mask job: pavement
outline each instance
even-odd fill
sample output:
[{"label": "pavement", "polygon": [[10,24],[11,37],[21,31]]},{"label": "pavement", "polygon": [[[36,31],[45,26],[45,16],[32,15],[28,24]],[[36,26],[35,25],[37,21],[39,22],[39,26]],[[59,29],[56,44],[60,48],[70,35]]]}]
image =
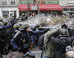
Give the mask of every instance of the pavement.
[{"label": "pavement", "polygon": [[35,50],[30,51],[35,55],[36,58],[41,58],[41,53],[42,51],[37,48],[39,47],[36,47]]},{"label": "pavement", "polygon": [[35,56],[37,58],[41,58],[41,51],[36,51],[32,52]]}]

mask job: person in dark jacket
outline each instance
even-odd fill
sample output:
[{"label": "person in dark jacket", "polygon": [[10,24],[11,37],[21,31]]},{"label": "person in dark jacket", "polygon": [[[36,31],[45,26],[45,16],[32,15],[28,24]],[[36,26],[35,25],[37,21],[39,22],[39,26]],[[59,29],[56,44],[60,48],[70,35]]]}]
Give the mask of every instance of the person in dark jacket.
[{"label": "person in dark jacket", "polygon": [[67,24],[64,24],[60,27],[66,29],[67,29],[69,34],[69,36],[73,36],[74,34],[74,30],[70,28],[70,24],[71,25],[69,22],[67,26]]},{"label": "person in dark jacket", "polygon": [[26,21],[26,15],[24,14],[22,14],[22,18],[21,21]]},{"label": "person in dark jacket", "polygon": [[2,58],[2,54],[5,53],[4,49],[7,44],[9,35],[8,34],[7,30],[6,32],[7,29],[12,27],[14,25],[12,24],[8,25],[4,25],[4,24],[0,22],[0,58]]},{"label": "person in dark jacket", "polygon": [[[68,43],[74,39],[70,37],[69,38],[69,34],[68,29],[66,24],[63,24],[61,27],[59,34],[59,37],[51,37],[52,42],[56,45],[55,54],[54,58],[63,58],[63,56],[66,52],[66,46],[70,44]],[[71,39],[70,40],[70,38],[71,38]]]},{"label": "person in dark jacket", "polygon": [[58,39],[60,38],[51,37],[52,42],[55,44],[56,48],[55,50],[55,54],[54,58],[63,58],[63,56],[66,52],[66,49],[65,51],[67,44],[68,46],[68,43],[66,39],[67,38]]},{"label": "person in dark jacket", "polygon": [[2,53],[2,47],[3,49],[2,45],[4,42],[4,41],[1,37],[0,39],[0,58],[3,58]]},{"label": "person in dark jacket", "polygon": [[2,32],[2,28],[0,26],[0,58],[3,58],[2,53],[3,45],[4,41],[1,37]]},{"label": "person in dark jacket", "polygon": [[21,31],[16,33],[13,38],[12,38],[10,43],[15,51],[18,50],[24,50],[23,54],[24,53],[26,53],[30,47],[30,35],[43,34],[48,31],[48,29],[41,31],[31,31],[28,24],[24,24],[26,25],[22,25],[20,29],[21,29]]},{"label": "person in dark jacket", "polygon": [[9,28],[12,28],[14,24],[3,23],[5,24],[1,26],[0,27],[2,27],[0,38],[2,38],[4,41],[3,45],[1,46],[3,46],[2,51],[3,49],[3,54],[7,54],[8,52],[9,43],[12,36],[11,29]]},{"label": "person in dark jacket", "polygon": [[0,58],[4,58],[2,57],[3,51],[3,50],[6,44],[4,43],[6,43],[5,40],[6,39],[5,36],[6,32],[5,34],[5,27],[1,26],[0,27]]}]

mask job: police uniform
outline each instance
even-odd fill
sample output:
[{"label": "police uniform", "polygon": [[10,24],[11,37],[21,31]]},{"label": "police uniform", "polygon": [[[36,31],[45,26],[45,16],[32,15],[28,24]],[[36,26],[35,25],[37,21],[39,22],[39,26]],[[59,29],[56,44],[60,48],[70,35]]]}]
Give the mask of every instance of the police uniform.
[{"label": "police uniform", "polygon": [[[21,50],[26,50],[22,52],[26,53],[28,50],[30,46],[30,35],[42,34],[48,31],[47,30],[44,30],[44,31],[27,31],[25,29],[29,27],[29,25],[26,24],[25,25],[21,26],[21,31],[15,34],[15,36],[12,38],[10,43],[14,49],[14,50],[19,50],[21,48]],[[22,49],[22,47],[25,47]],[[23,41],[25,41],[23,42]],[[24,48],[26,48],[24,49]],[[23,46],[24,45],[24,46]]]}]

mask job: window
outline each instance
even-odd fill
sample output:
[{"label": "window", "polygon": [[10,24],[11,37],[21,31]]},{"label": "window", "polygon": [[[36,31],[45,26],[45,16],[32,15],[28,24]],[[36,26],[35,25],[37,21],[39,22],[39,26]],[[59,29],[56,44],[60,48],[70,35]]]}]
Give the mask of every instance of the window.
[{"label": "window", "polygon": [[14,5],[15,4],[15,0],[11,0],[11,5]]},{"label": "window", "polygon": [[71,8],[70,11],[74,11],[74,8]]},{"label": "window", "polygon": [[68,11],[70,9],[66,9],[65,7],[64,11]]},{"label": "window", "polygon": [[3,18],[4,17],[9,17],[9,11],[2,11]]},{"label": "window", "polygon": [[6,5],[7,4],[7,0],[3,0],[2,3],[2,5]]}]

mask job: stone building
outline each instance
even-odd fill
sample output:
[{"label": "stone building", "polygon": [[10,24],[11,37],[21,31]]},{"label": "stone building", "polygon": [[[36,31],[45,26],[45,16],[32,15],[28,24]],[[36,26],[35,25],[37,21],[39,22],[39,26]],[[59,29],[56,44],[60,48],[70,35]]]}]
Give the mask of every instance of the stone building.
[{"label": "stone building", "polygon": [[4,16],[8,17],[15,16],[17,19],[19,16],[19,12],[18,8],[19,0],[0,0],[0,17],[6,17]]},{"label": "stone building", "polygon": [[63,9],[63,13],[66,14],[74,15],[74,0],[59,0],[59,5],[61,5]]}]

